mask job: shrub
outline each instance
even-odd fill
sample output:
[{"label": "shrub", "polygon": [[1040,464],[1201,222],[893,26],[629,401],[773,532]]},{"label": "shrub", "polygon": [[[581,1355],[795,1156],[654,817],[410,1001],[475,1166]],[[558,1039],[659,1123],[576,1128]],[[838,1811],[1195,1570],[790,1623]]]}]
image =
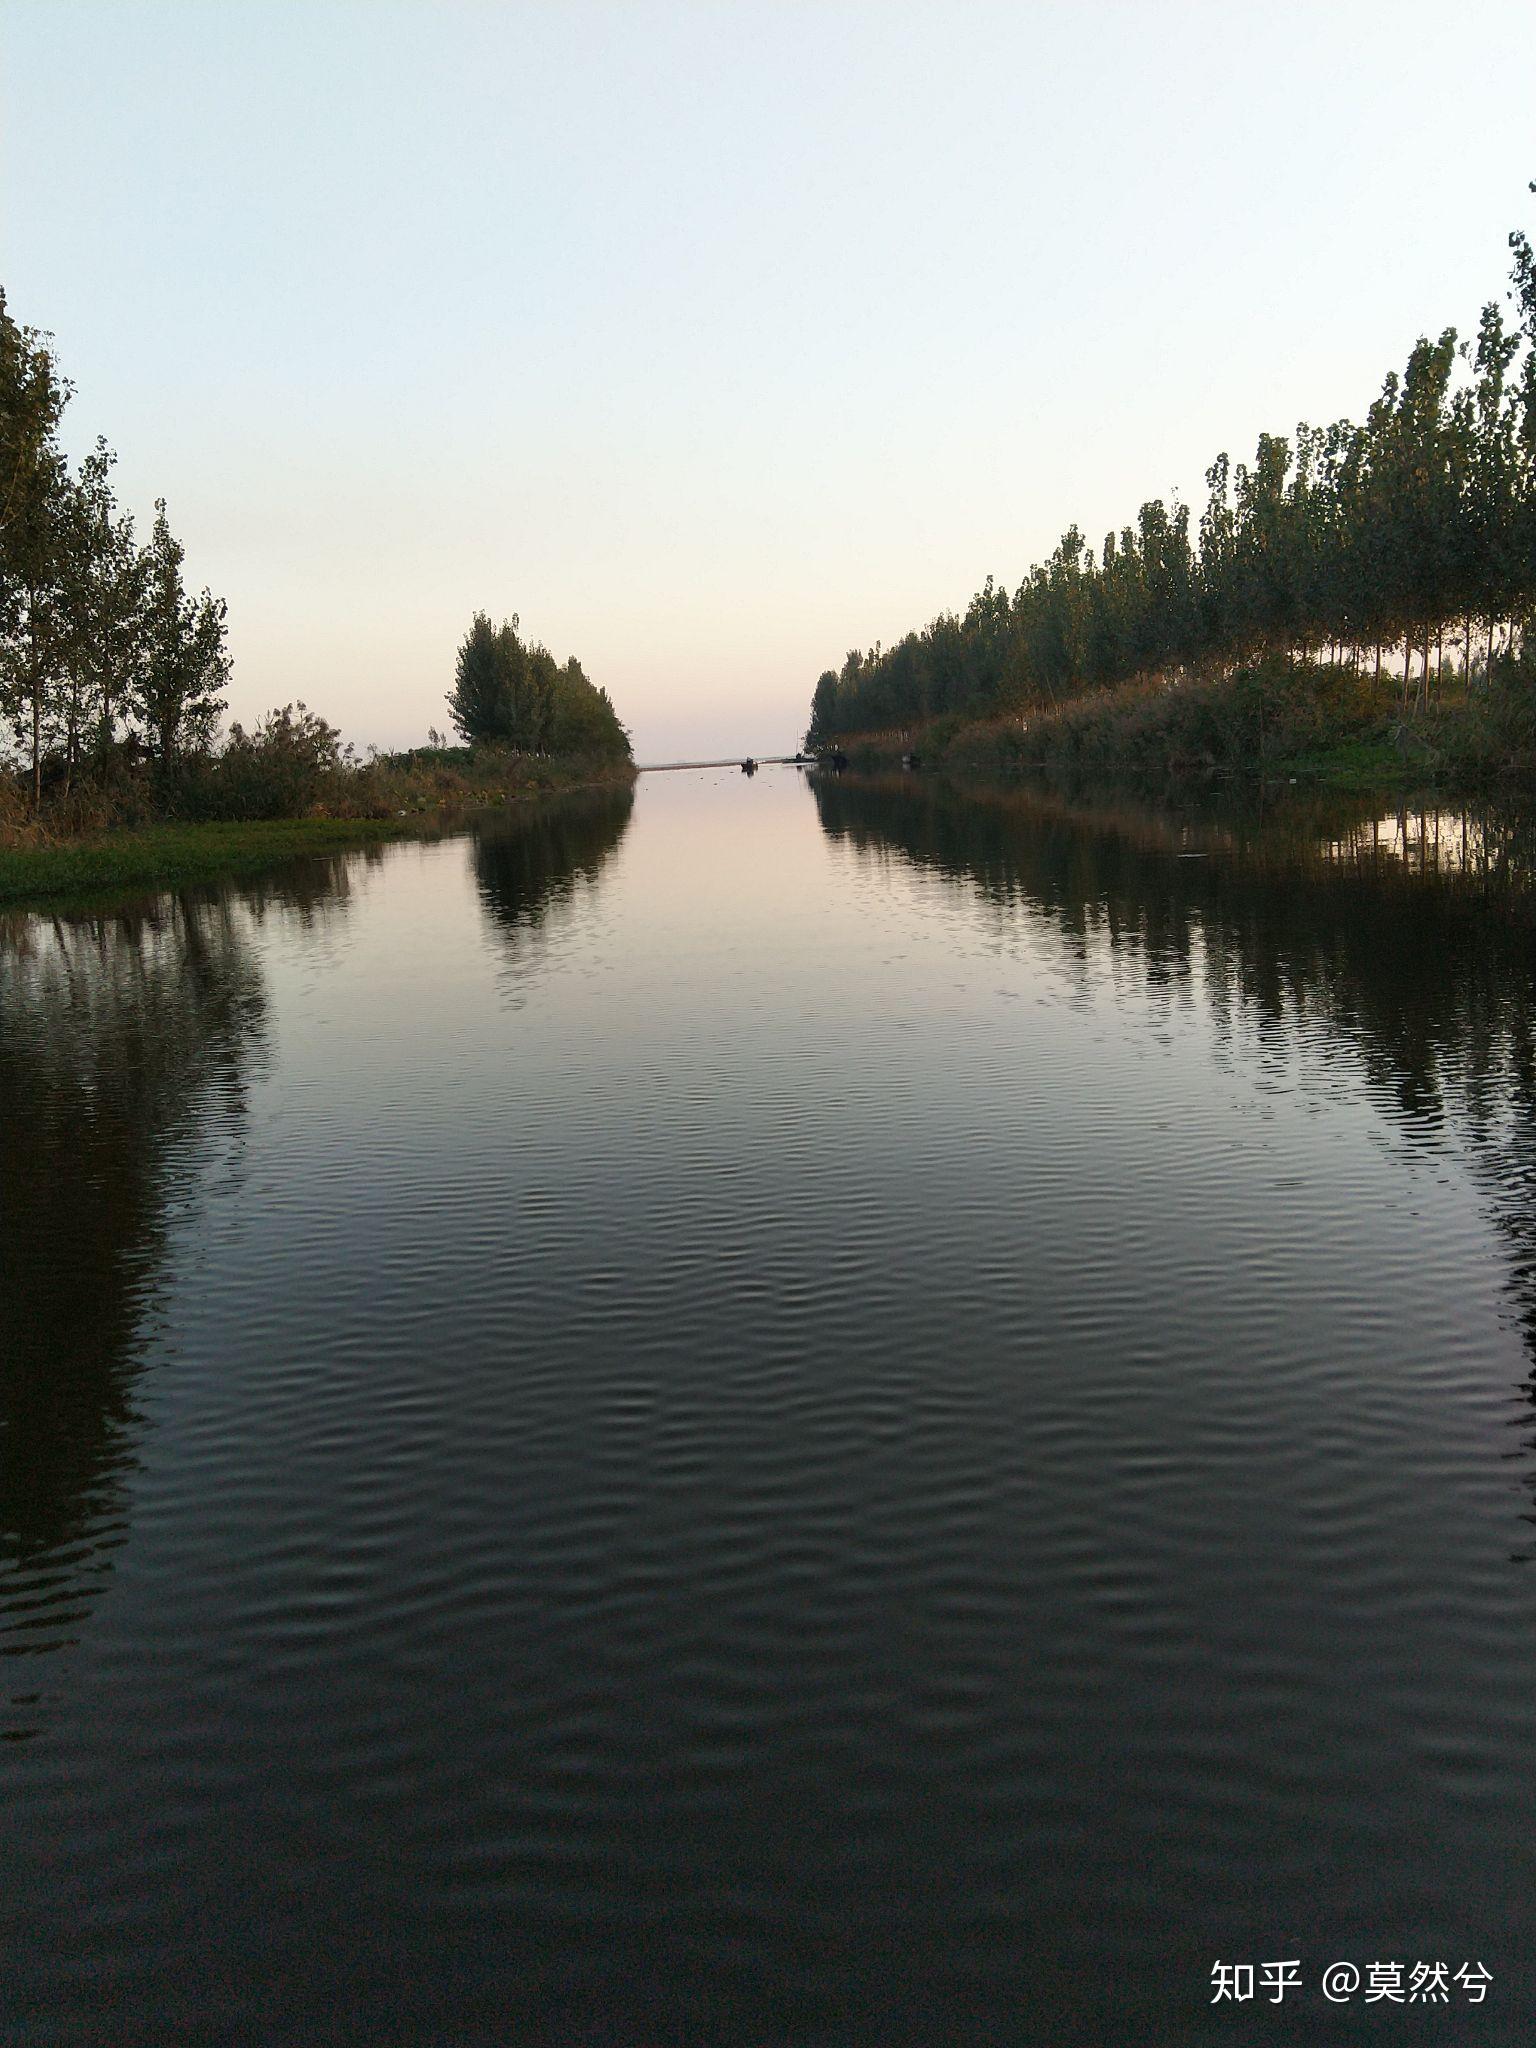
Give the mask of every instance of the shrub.
[{"label": "shrub", "polygon": [[251,821],[325,814],[339,801],[346,807],[344,781],[354,766],[352,750],[342,744],[338,730],[300,702],[269,711],[250,732],[235,722],[222,753],[181,764],[173,774],[166,794],[173,810],[187,818]]}]

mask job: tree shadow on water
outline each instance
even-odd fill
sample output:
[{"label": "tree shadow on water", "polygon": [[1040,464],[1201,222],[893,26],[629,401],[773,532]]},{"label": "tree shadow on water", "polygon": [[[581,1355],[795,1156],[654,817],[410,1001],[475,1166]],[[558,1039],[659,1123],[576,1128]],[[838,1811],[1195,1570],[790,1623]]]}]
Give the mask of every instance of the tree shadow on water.
[{"label": "tree shadow on water", "polygon": [[262,1054],[266,1006],[254,930],[273,913],[310,922],[345,896],[334,872],[172,895],[111,912],[0,919],[0,1243],[4,1277],[0,1340],[0,1734],[16,1740],[38,1731],[43,1660],[75,1642],[127,1533],[128,1490],[140,1429],[134,1391],[154,1336],[164,1262],[177,1207],[211,1156],[239,1145],[252,1073]]},{"label": "tree shadow on water", "polygon": [[627,831],[633,812],[633,790],[622,787],[578,792],[484,816],[474,822],[472,841],[473,866],[481,903],[510,963],[525,972],[539,962],[552,922],[588,888],[594,887]]},{"label": "tree shadow on water", "polygon": [[1511,1415],[1525,1488],[1536,1494],[1536,816],[1527,808],[1440,810],[1356,797],[1261,801],[1227,798],[1164,810],[1115,792],[1067,792],[1041,783],[975,794],[909,778],[816,778],[815,793],[822,829],[863,861],[901,860],[948,877],[994,907],[1001,929],[1020,916],[1053,935],[1061,955],[1081,977],[1094,950],[1160,1002],[1204,1005],[1227,1044],[1247,1033],[1258,1046],[1296,1047],[1322,1082],[1342,1063],[1404,1146],[1425,1154],[1454,1149],[1475,1182],[1506,1253],[1505,1296],[1532,1366]]}]

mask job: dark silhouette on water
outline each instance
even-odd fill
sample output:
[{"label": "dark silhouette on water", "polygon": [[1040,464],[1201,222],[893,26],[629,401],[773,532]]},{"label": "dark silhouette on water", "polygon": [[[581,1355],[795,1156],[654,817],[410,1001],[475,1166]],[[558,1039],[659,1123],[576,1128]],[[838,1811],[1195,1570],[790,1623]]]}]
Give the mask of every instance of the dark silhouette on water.
[{"label": "dark silhouette on water", "polygon": [[[967,798],[944,786],[889,777],[814,783],[822,829],[864,851],[899,849],[908,860],[967,882],[992,903],[1036,905],[1075,943],[1107,925],[1121,955],[1168,990],[1191,987],[1202,947],[1231,998],[1275,1032],[1293,1028],[1296,1009],[1327,1032],[1332,1057],[1350,1059],[1420,1130],[1449,1124],[1467,1139],[1494,1218],[1510,1247],[1508,1289],[1534,1368],[1525,1389],[1536,1412],[1536,816],[1521,807],[1443,815],[1405,807],[1383,820],[1381,800],[1345,796],[1288,804],[1268,817],[1240,804],[1174,813],[1139,805],[1120,792],[1071,798],[1038,786]],[[1526,1436],[1527,1486],[1536,1489],[1536,1439]]]},{"label": "dark silhouette on water", "polygon": [[[0,1129],[28,1154],[2,1218],[34,1263],[24,1399],[5,1387],[3,1623],[75,1646],[6,1671],[7,1727],[45,1737],[0,1751],[0,1933],[12,2006],[71,2039],[322,2039],[337,2013],[357,2038],[843,2040],[929,2048],[961,2013],[977,2038],[1100,2045],[1200,2036],[1213,1955],[1299,1954],[1441,1953],[1475,1926],[1515,2040],[1531,2037],[1512,1856],[1533,1832],[1528,1723],[1536,1686],[1528,1525],[1533,1254],[1532,982],[1517,827],[1333,810],[1158,812],[1037,794],[959,805],[929,778],[761,777],[744,818],[734,763],[687,786],[513,810],[436,845],[391,847],[346,926],[311,949],[290,904],[227,892],[118,967],[88,920],[36,990],[19,945],[53,946],[47,923],[17,924],[0,1000]],[[71,1175],[70,1122],[90,1119],[86,1242],[71,1255],[68,1191],[46,1194],[46,1228],[18,1212],[39,1179]],[[112,1327],[90,1369],[85,1293],[104,1273]],[[1311,2044],[1317,2001],[1268,2015],[1275,2043]]]},{"label": "dark silhouette on water", "polygon": [[594,882],[624,837],[633,813],[633,789],[622,786],[570,794],[552,802],[484,814],[474,822],[472,843],[475,872],[483,904],[497,926],[512,938],[532,933],[584,883]]},{"label": "dark silhouette on water", "polygon": [[0,1377],[0,1733],[33,1733],[41,1681],[35,1659],[71,1640],[98,1591],[125,1529],[124,1477],[133,1462],[136,1421],[132,1390],[142,1359],[144,1321],[158,1284],[170,1206],[203,1149],[194,1136],[215,1122],[236,1142],[265,1012],[260,976],[237,903],[185,896],[149,910],[82,919],[10,920],[0,937],[0,1225],[7,1279]]},{"label": "dark silhouette on water", "polygon": [[[4,1247],[7,1304],[0,1336],[0,1736],[25,1737],[41,1726],[44,1695],[36,1659],[71,1642],[126,1536],[124,1479],[135,1458],[134,1384],[142,1368],[173,1204],[206,1156],[209,1131],[238,1146],[251,1073],[262,1057],[266,1003],[252,930],[274,914],[310,925],[345,910],[352,865],[377,866],[381,849],[296,861],[274,877],[227,890],[200,890],[103,915],[0,919],[0,1242]],[[531,934],[611,857],[631,818],[633,795],[625,786],[486,816],[472,840],[481,893],[494,922],[509,934]]]}]

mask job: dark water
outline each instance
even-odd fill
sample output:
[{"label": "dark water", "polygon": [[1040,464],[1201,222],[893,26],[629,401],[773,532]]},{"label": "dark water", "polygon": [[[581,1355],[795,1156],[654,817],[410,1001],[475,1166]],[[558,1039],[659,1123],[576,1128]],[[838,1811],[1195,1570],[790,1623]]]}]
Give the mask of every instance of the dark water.
[{"label": "dark water", "polygon": [[[1186,817],[830,785],[779,771],[654,778],[616,795],[116,915],[9,921],[0,939],[0,2036],[6,2043],[1086,2043],[1536,2039],[1536,1064],[1527,843],[1461,819]],[[1447,1964],[1449,2003],[1327,2002],[1318,1979],[1333,1962]],[[1213,2007],[1213,1964],[1292,1959],[1301,1989]],[[1479,2007],[1453,1973],[1479,1961],[1492,1978]]]}]

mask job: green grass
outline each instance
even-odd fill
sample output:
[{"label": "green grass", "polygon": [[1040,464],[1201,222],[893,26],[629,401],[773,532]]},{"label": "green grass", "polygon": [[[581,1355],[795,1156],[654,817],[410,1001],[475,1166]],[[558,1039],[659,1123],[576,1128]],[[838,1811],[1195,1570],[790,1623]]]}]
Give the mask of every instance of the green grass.
[{"label": "green grass", "polygon": [[925,766],[940,767],[957,780],[1000,781],[1041,773],[1127,782],[1144,787],[1196,786],[1210,779],[1298,784],[1350,794],[1458,793],[1527,787],[1536,768],[1536,675],[1531,664],[1504,663],[1490,684],[1479,684],[1469,696],[1451,680],[1428,707],[1404,712],[1395,680],[1343,666],[1270,660],[1229,674],[1181,677],[1088,692],[1055,705],[962,726],[939,720],[908,738],[889,735],[845,735],[840,744],[860,769],[895,768],[901,746],[914,745]]},{"label": "green grass", "polygon": [[420,819],[309,819],[248,823],[171,824],[114,832],[57,845],[0,849],[0,902],[42,902],[57,898],[135,889],[170,889],[260,871],[297,856],[340,851],[408,834],[419,827]]},{"label": "green grass", "polygon": [[629,758],[569,756],[532,758],[480,750],[421,750],[415,754],[380,758],[345,772],[326,794],[326,808],[355,815],[164,823],[106,828],[50,843],[6,845],[0,835],[0,904],[28,904],[126,891],[173,889],[261,871],[298,856],[330,853],[429,831],[469,811],[545,798],[584,788],[628,786],[636,775]]},{"label": "green grass", "polygon": [[1342,740],[1329,747],[1264,762],[1261,773],[1268,780],[1293,778],[1336,791],[1360,794],[1422,788],[1428,779],[1423,751],[1407,752],[1385,739]]}]

